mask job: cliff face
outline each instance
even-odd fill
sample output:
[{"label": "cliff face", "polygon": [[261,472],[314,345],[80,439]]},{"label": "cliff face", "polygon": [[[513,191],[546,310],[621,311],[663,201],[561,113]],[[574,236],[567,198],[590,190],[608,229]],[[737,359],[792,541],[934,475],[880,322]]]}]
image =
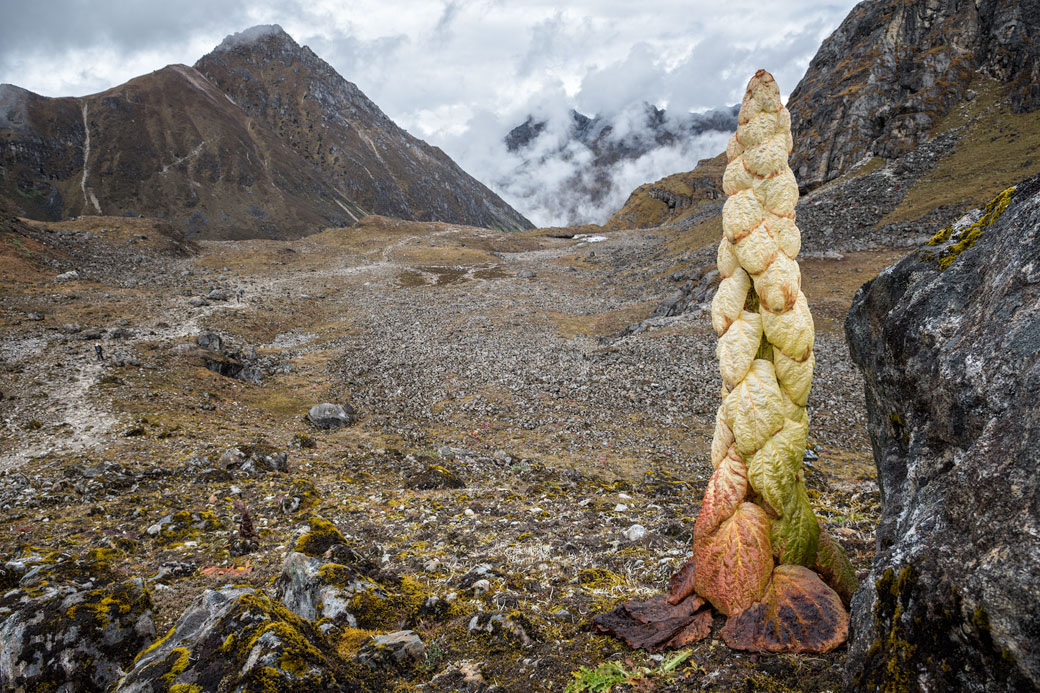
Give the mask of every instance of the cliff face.
[{"label": "cliff face", "polygon": [[1040,108],[1040,3],[1035,0],[981,0],[971,3],[954,0],[873,0],[860,3],[821,47],[789,100],[795,145],[790,163],[803,189],[811,189],[848,171],[855,164],[871,154],[892,159],[910,150],[929,138],[929,132],[950,108],[967,97],[970,82],[977,71],[1009,84],[1008,97],[1018,113]]},{"label": "cliff face", "polygon": [[0,88],[0,193],[21,216],[52,220],[83,215],[140,215],[164,218],[194,238],[290,238],[318,231],[323,227],[351,225],[369,211],[407,219],[436,220],[505,229],[529,228],[526,220],[439,151],[403,132],[354,86],[276,27],[265,27],[233,37],[199,63],[213,80],[192,67],[173,65],[104,92],[81,98],[45,98],[8,84]]},{"label": "cliff face", "polygon": [[464,172],[445,153],[404,132],[356,87],[308,48],[300,46],[277,26],[261,27],[230,37],[194,66],[251,117],[271,130],[303,159],[319,168],[331,183],[368,211],[407,220],[452,222],[508,230],[530,228],[531,224],[481,183]]}]

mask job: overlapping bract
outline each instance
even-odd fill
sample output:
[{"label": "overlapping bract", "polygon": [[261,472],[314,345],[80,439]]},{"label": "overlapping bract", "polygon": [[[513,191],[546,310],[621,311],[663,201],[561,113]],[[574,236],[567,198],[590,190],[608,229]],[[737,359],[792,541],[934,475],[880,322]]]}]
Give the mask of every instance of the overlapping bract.
[{"label": "overlapping bract", "polygon": [[737,133],[730,140],[723,188],[729,197],[723,209],[723,234],[716,261],[722,278],[712,303],[712,324],[719,336],[717,352],[723,384],[711,451],[713,469],[695,526],[693,558],[671,579],[667,598],[627,603],[595,618],[596,631],[615,634],[633,646],[656,650],[682,646],[710,633],[710,608],[703,606],[702,597],[730,619],[720,633],[730,647],[765,652],[826,652],[843,643],[850,623],[846,608],[857,585],[853,569],[841,547],[822,531],[809,503],[801,468],[808,427],[806,409],[815,361],[813,354],[814,328],[795,259],[800,247],[800,234],[794,220],[799,188],[786,162],[791,149],[790,120],[772,76],[760,70],[749,83],[739,116]]},{"label": "overlapping bract", "polygon": [[[848,618],[840,603],[847,601],[856,582],[850,565],[838,545],[822,534],[810,505],[801,470],[808,425],[805,408],[812,380],[814,328],[795,258],[800,248],[800,233],[794,221],[799,187],[786,161],[792,147],[789,114],[770,73],[759,71],[748,85],[739,116],[738,129],[727,146],[728,164],[722,184],[728,197],[723,210],[723,235],[716,260],[722,280],[712,303],[712,324],[719,337],[717,352],[723,385],[712,448],[713,474],[707,488],[695,529],[693,587],[716,608],[734,619],[740,615],[740,632],[754,631],[760,614],[774,619],[787,595],[816,595],[828,617],[808,620],[830,630],[804,641],[787,637],[764,646],[760,638],[734,637],[731,644],[755,649],[828,650],[843,641]],[[821,582],[812,569],[817,570],[839,593]]]}]

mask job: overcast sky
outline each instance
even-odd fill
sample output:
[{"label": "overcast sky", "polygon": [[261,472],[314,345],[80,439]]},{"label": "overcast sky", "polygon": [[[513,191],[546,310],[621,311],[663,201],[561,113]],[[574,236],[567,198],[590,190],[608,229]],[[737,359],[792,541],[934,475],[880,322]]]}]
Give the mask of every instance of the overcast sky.
[{"label": "overcast sky", "polygon": [[[773,72],[785,95],[794,89],[824,37],[834,30],[856,2],[849,0],[792,0],[788,2],[748,2],[744,0],[662,0],[644,5],[626,0],[573,0],[566,4],[545,0],[396,0],[197,0],[154,2],[139,0],[0,0],[0,80],[49,96],[77,96],[97,92],[171,63],[192,64],[228,35],[256,24],[278,23],[300,43],[307,45],[356,85],[402,127],[445,150],[472,174],[494,187],[523,212],[543,217],[534,221],[547,223],[551,212],[523,210],[524,202],[500,187],[514,161],[503,160],[501,138],[530,113],[556,118],[572,107],[589,115],[618,113],[633,104],[648,102],[675,113],[720,107],[738,102],[748,78],[761,66]],[[642,183],[676,171],[653,169],[653,161]],[[687,170],[695,164],[669,160],[662,166]]]}]

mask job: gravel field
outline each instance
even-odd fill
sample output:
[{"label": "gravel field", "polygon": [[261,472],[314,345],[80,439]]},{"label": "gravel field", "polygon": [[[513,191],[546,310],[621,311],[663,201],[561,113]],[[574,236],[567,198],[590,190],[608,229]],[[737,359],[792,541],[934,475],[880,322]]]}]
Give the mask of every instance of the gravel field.
[{"label": "gravel field", "polygon": [[[420,634],[428,649],[423,664],[398,676],[402,686],[442,690],[473,666],[490,690],[561,690],[579,667],[612,661],[653,668],[657,661],[589,630],[589,619],[623,600],[654,594],[688,557],[690,535],[710,469],[709,450],[720,385],[707,306],[711,287],[677,316],[650,317],[687,276],[702,276],[714,253],[709,248],[676,254],[668,249],[673,232],[608,232],[603,242],[369,218],[361,226],[296,241],[213,242],[142,248],[96,230],[60,234],[37,227],[24,232],[37,257],[31,266],[5,259],[0,416],[0,560],[16,556],[27,545],[75,553],[99,547],[117,550],[116,572],[150,577],[157,629],[162,633],[203,589],[238,582],[263,588],[280,572],[287,549],[315,514],[331,521],[386,574],[421,585],[424,596],[453,605],[435,613],[411,612],[366,626],[373,634],[406,626]],[[806,478],[816,511],[861,571],[869,565],[879,505],[859,379],[840,334],[840,321],[856,287],[892,259],[892,251],[874,250],[841,259],[815,258],[806,264],[805,286],[816,286],[819,315]],[[839,686],[843,649],[821,657],[762,657],[729,652],[712,637],[695,646],[687,663],[655,683],[662,689],[811,685],[819,691]],[[335,431],[316,430],[303,417],[320,401],[350,405],[357,422]],[[474,630],[473,617],[499,613],[520,623],[527,637]],[[241,549],[241,508],[244,502],[259,535],[259,545]],[[202,518],[168,542],[165,528],[182,516]],[[361,642],[354,630],[331,632],[345,652]],[[56,282],[54,276],[74,268],[81,279]],[[107,359],[96,363],[92,345],[101,342]]]}]

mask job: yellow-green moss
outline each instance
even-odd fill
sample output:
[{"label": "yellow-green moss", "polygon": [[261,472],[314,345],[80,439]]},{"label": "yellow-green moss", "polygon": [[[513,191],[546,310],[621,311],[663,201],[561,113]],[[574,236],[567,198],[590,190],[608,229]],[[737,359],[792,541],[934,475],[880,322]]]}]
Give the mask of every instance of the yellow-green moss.
[{"label": "yellow-green moss", "polygon": [[204,532],[212,532],[221,530],[223,526],[220,520],[212,510],[204,510],[199,512],[179,511],[173,514],[169,523],[165,524],[156,538],[157,543],[170,544],[184,540],[191,536]]},{"label": "yellow-green moss", "polygon": [[320,556],[332,546],[338,544],[346,544],[346,540],[333,523],[317,515],[313,515],[309,519],[310,530],[298,539],[292,550],[312,556]]},{"label": "yellow-green moss", "polygon": [[190,653],[188,649],[184,647],[178,647],[171,650],[165,659],[171,660],[169,669],[161,678],[166,684],[171,685],[176,678],[187,669],[189,661]]},{"label": "yellow-green moss", "polygon": [[134,662],[135,664],[145,656],[156,649],[172,636],[175,630],[172,626],[163,637],[156,639],[153,643],[143,650],[135,657]]},{"label": "yellow-green moss", "polygon": [[625,583],[625,579],[609,570],[602,568],[592,568],[583,570],[578,573],[578,583],[589,589],[609,589]]},{"label": "yellow-green moss", "polygon": [[363,644],[378,633],[375,631],[366,629],[345,627],[342,630],[336,646],[337,652],[343,658],[348,659],[358,652]]},{"label": "yellow-green moss", "polygon": [[945,270],[953,264],[962,252],[972,247],[985,232],[990,227],[997,221],[1007,208],[1015,192],[1015,187],[1013,186],[1004,190],[987,203],[979,220],[957,232],[950,226],[939,231],[926,243],[930,246],[946,246],[938,251],[920,251],[918,257],[925,261],[935,261],[940,270]]},{"label": "yellow-green moss", "polygon": [[348,610],[356,617],[359,628],[378,629],[396,628],[401,622],[412,619],[429,596],[427,588],[416,580],[407,576],[402,578],[400,585],[395,589],[387,588],[383,590],[372,587],[363,590],[351,598]]},{"label": "yellow-green moss", "polygon": [[202,688],[196,684],[174,684],[169,688],[169,693],[202,693]]},{"label": "yellow-green moss", "polygon": [[357,572],[347,566],[333,563],[328,563],[320,567],[318,571],[318,575],[323,583],[326,584],[341,587],[345,587],[356,581],[358,577]]}]

